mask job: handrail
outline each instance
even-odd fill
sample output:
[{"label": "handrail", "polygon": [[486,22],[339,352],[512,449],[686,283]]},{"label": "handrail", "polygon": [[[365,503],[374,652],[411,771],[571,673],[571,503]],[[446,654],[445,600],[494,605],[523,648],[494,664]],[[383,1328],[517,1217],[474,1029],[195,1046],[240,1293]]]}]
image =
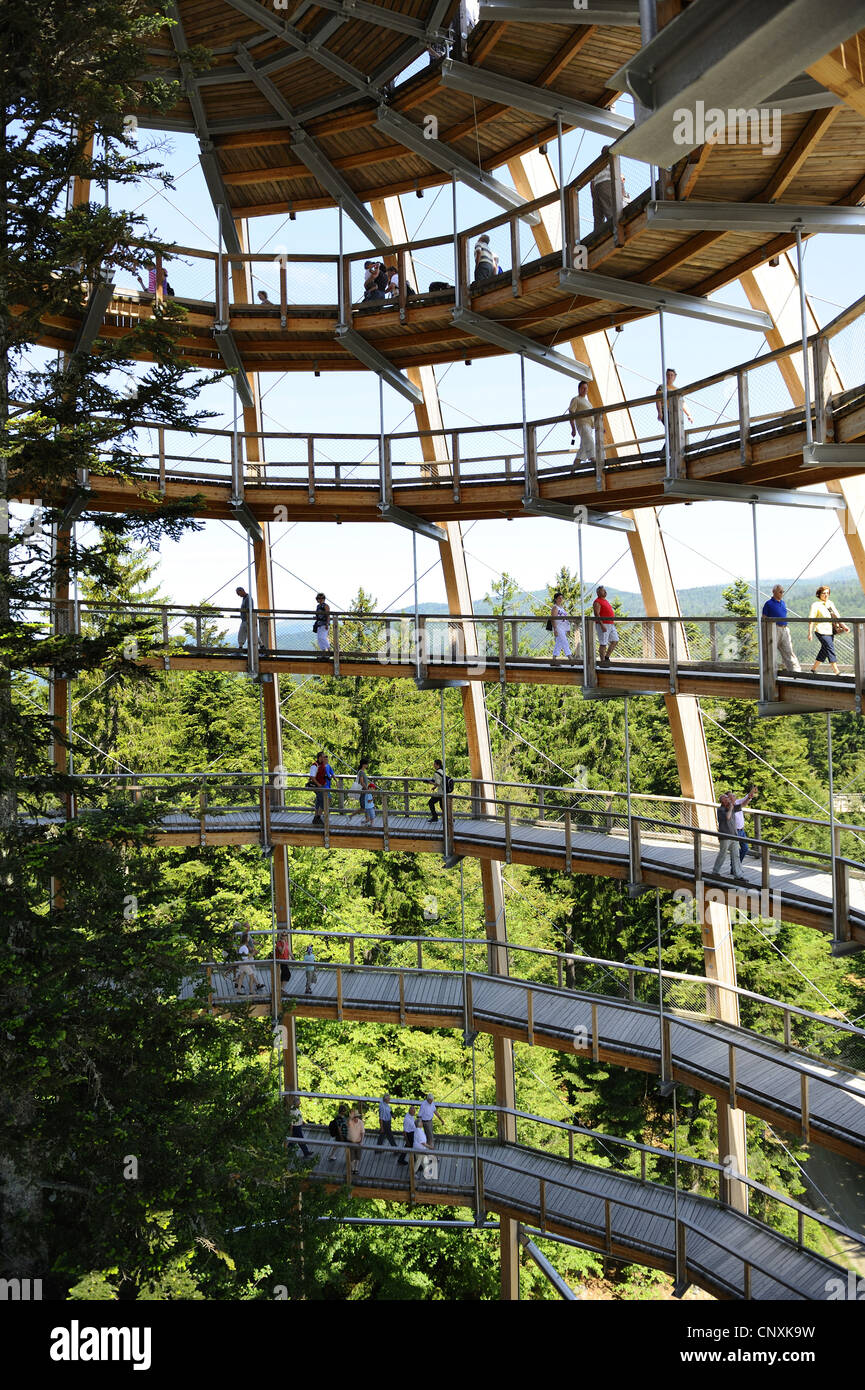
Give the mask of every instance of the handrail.
[{"label": "handrail", "polygon": [[[716,1174],[723,1179],[731,1177],[794,1211],[803,1219],[809,1219],[865,1250],[865,1236],[803,1205],[792,1198],[738,1172],[731,1174],[727,1166],[718,1162],[608,1134],[575,1124],[554,1120],[515,1108],[492,1104],[473,1105],[462,1102],[435,1101],[438,1109],[507,1116],[553,1130],[580,1135],[605,1145],[617,1145],[641,1154],[669,1162],[678,1161]],[[300,1099],[323,1100],[377,1105],[381,1098],[347,1093],[313,1092],[296,1088],[280,1092],[284,1096],[292,1096]],[[420,1105],[420,1100],[398,1097],[390,1097],[391,1106]],[[768,1224],[752,1216],[748,1218],[760,1225]],[[704,1194],[687,1194],[711,1201]],[[656,1186],[668,1187],[668,1184],[655,1183]],[[545,1152],[533,1147],[532,1152]],[[825,1261],[825,1256],[812,1251]],[[549,1154],[554,1159],[561,1155]]]},{"label": "handrail", "polygon": [[[466,937],[465,946],[541,956],[568,965],[592,965],[611,971],[623,971],[629,975],[645,975],[654,980],[661,979],[728,993],[757,1004],[764,1005],[859,1038],[865,1042],[865,1030],[846,1020],[841,1020],[749,990],[736,984],[729,984],[709,977],[665,970],[626,961],[615,961],[542,947],[521,945],[513,942],[493,942],[487,937]],[[291,937],[323,939],[340,944],[366,940],[381,945],[414,945],[422,953],[424,947],[442,945],[462,948],[463,937],[332,931],[324,929],[303,927],[292,930]],[[373,971],[403,968],[407,973],[422,969],[428,973],[438,973],[429,967],[397,967],[372,963],[357,964],[350,959],[350,968]],[[265,936],[275,941],[277,933],[271,928],[250,929],[251,936]],[[552,985],[529,980],[515,980],[534,989],[555,989]],[[219,970],[232,968],[230,963],[216,961],[203,963]],[[651,1001],[631,999],[629,994],[629,1002],[649,1009],[653,1007]],[[321,968],[336,966],[336,961],[317,961]],[[723,1020],[719,1020],[726,1026],[752,1031]],[[614,1004],[623,1002],[607,996],[599,996]],[[272,960],[272,956],[258,957],[259,963]],[[574,989],[574,993],[588,993]]]}]

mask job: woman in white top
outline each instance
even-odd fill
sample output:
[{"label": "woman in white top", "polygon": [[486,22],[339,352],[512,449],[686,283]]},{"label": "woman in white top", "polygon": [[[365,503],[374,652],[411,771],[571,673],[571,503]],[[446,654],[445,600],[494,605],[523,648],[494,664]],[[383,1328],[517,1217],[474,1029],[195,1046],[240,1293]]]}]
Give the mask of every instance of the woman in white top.
[{"label": "woman in white top", "polygon": [[831,663],[834,675],[840,674],[833,640],[835,631],[849,632],[849,627],[841,622],[837,609],[830,599],[830,586],[820,586],[816,592],[816,600],[811,606],[809,613],[808,641],[816,633],[820,644],[817,655],[811,668],[811,674],[816,674],[819,664],[827,661]]},{"label": "woman in white top", "polygon": [[552,661],[556,661],[561,656],[572,661],[576,659],[572,654],[568,639],[568,634],[570,627],[570,621],[562,605],[563,601],[563,594],[558,591],[554,594],[550,617],[550,623],[555,639]]}]

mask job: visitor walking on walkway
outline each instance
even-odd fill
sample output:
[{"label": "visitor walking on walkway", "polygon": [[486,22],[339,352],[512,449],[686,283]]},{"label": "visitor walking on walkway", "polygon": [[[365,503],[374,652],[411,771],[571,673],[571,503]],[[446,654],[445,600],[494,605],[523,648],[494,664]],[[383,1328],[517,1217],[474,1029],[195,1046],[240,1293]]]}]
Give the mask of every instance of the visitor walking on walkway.
[{"label": "visitor walking on walkway", "polygon": [[313,628],[322,657],[331,651],[329,632],[330,618],[330,608],[326,601],[325,593],[317,593],[316,598],[316,607],[314,617]]},{"label": "visitor walking on walkway", "polygon": [[597,596],[592,605],[597,631],[599,655],[599,664],[609,664],[614,650],[618,643],[618,634],[615,625],[615,612],[607,597],[607,592],[604,586],[598,586],[596,590]]},{"label": "visitor walking on walkway", "polygon": [[305,995],[311,995],[313,991],[312,987],[317,981],[316,963],[313,946],[311,944],[307,946],[304,956],[304,966],[306,977]]},{"label": "visitor walking on walkway", "polygon": [[772,597],[763,605],[762,618],[775,620],[776,650],[786,672],[797,673],[801,670],[799,662],[793,650],[790,631],[787,619],[787,604],[783,601],[784,589],[782,585],[776,583],[772,590]]},{"label": "visitor walking on walkway", "polygon": [[400,1156],[398,1160],[398,1165],[406,1165],[409,1161],[406,1156],[406,1151],[412,1150],[415,1130],[417,1125],[416,1116],[417,1107],[411,1104],[403,1120],[404,1152]]},{"label": "visitor walking on walkway", "polygon": [[414,1162],[415,1174],[420,1175],[423,1170],[428,1148],[432,1146],[432,1140],[423,1125],[416,1125],[412,1138],[413,1140]]},{"label": "visitor walking on walkway", "polygon": [[820,645],[811,670],[811,674],[816,674],[819,664],[827,661],[831,663],[834,675],[840,674],[834,644],[834,636],[841,632],[849,632],[849,627],[841,621],[840,615],[830,597],[830,586],[824,585],[817,588],[815,601],[811,606],[809,614],[808,642],[817,634]]},{"label": "visitor walking on walkway", "polygon": [[[303,1119],[298,1096],[291,1096],[289,1100],[289,1114],[290,1132],[292,1137],[301,1141],[304,1139]],[[304,1142],[300,1142],[298,1146],[306,1159],[313,1157],[310,1148]]]},{"label": "visitor walking on walkway", "polygon": [[236,587],[236,594],[241,598],[240,609],[240,625],[237,637],[237,646],[239,651],[244,650],[247,644],[252,615],[253,605],[251,595],[241,586]]},{"label": "visitor walking on walkway", "polygon": [[752,786],[744,797],[737,798],[733,792],[727,792],[728,796],[733,798],[734,822],[737,836],[739,840],[739,858],[741,864],[749,852],[750,846],[745,830],[744,808],[748,806],[757,794],[757,788]]},{"label": "visitor walking on walkway", "polygon": [[351,1171],[354,1176],[358,1171],[365,1134],[365,1127],[360,1111],[356,1107],[351,1110],[347,1125],[347,1139],[350,1147],[351,1161]]},{"label": "visitor walking on walkway", "polygon": [[433,1093],[428,1093],[420,1106],[419,1119],[430,1145],[433,1141],[433,1127],[438,1118],[437,1113],[437,1108],[434,1102]]},{"label": "visitor walking on walkway", "polygon": [[428,800],[431,822],[437,822],[436,807],[437,804],[444,817],[444,809],[443,800],[445,793],[444,769],[442,761],[436,757],[434,761],[434,773],[431,783],[435,789],[434,793]]},{"label": "visitor walking on walkway", "polygon": [[563,595],[561,591],[557,591],[554,595],[547,627],[554,633],[554,648],[551,660],[556,661],[560,656],[573,662],[577,658],[572,654],[568,638],[570,627],[570,620],[563,606]]},{"label": "visitor walking on walkway", "polygon": [[243,986],[245,981],[248,987],[246,993],[252,994],[254,984],[257,993],[264,991],[264,985],[258,982],[256,969],[253,963],[255,959],[254,950],[248,926],[244,924],[244,930],[238,950],[238,959],[239,963],[236,975],[236,987],[238,993],[244,993]]},{"label": "visitor walking on walkway", "polygon": [[347,1132],[349,1113],[348,1104],[341,1103],[335,1116],[331,1121],[328,1127],[329,1133],[335,1141],[328,1154],[327,1162],[333,1161],[339,1151],[340,1145],[347,1141]]},{"label": "visitor walking on walkway", "polygon": [[323,825],[323,813],[329,797],[329,791],[335,771],[329,763],[326,751],[320,751],[310,769],[307,787],[315,790],[315,807],[312,825]]},{"label": "visitor walking on walkway", "polygon": [[723,875],[725,862],[729,857],[730,875],[735,882],[748,882],[740,872],[740,864],[737,851],[739,846],[735,825],[734,797],[729,793],[724,793],[720,798],[717,809],[717,816],[719,835],[719,850],[712,868],[712,874]]},{"label": "visitor walking on walkway", "polygon": [[291,978],[290,960],[291,956],[288,936],[287,932],[279,932],[275,949],[276,958],[280,963],[280,970],[281,992],[284,993]]},{"label": "visitor walking on walkway", "polygon": [[385,1093],[379,1103],[378,1109],[379,1117],[379,1135],[376,1145],[378,1147],[388,1143],[392,1148],[396,1149],[396,1142],[392,1133],[392,1113],[389,1094]]},{"label": "visitor walking on walkway", "polygon": [[588,396],[588,383],[583,381],[579,383],[578,394],[571,399],[568,410],[571,429],[571,443],[573,444],[579,433],[579,445],[574,460],[574,467],[578,466],[583,460],[594,461],[595,453],[594,427],[591,414],[592,406]]}]

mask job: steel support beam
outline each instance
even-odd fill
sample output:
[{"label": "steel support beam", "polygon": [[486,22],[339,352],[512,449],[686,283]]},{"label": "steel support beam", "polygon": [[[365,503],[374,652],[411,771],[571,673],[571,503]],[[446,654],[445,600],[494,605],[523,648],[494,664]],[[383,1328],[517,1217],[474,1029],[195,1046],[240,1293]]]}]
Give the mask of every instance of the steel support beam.
[{"label": "steel support beam", "polygon": [[865,25],[864,0],[823,0],[816,17],[813,0],[729,0],[721,7],[716,0],[696,0],[667,25],[610,79],[608,86],[628,92],[650,114],[618,142],[615,153],[667,168],[703,143],[695,116],[713,109],[726,112],[759,107],[765,99],[799,77],[803,71]]},{"label": "steel support beam", "polygon": [[360,20],[382,28],[404,33],[418,40],[419,45],[426,45],[427,39],[438,33],[438,27],[432,28],[421,19],[414,19],[395,11],[385,9],[379,5],[370,3],[366,0],[316,0],[316,8],[325,10],[339,16],[343,21]]},{"label": "steel support beam", "polygon": [[608,513],[587,509],[580,505],[574,506],[548,501],[539,497],[533,497],[522,502],[524,511],[533,515],[546,516],[597,528],[623,532],[633,532],[635,523],[628,518],[612,513]]},{"label": "steel support beam", "polygon": [[826,510],[843,510],[843,500],[828,494],[787,489],[779,489],[710,481],[698,481],[686,478],[664,481],[664,495],[694,500],[720,500]]},{"label": "steel support beam", "polygon": [[778,109],[784,113],[801,113],[823,109],[843,104],[842,98],[828,89],[807,73],[804,73],[764,99],[761,106],[770,110]]},{"label": "steel support beam", "polygon": [[447,539],[447,533],[434,523],[390,503],[379,502],[378,508],[383,520],[393,523],[440,543],[445,543]]},{"label": "steel support beam", "polygon": [[479,8],[479,22],[580,25],[639,27],[639,7],[636,0],[593,0],[590,6],[576,7],[573,0],[536,0],[535,4],[522,0],[481,0]]},{"label": "steel support beam", "polygon": [[834,444],[814,444],[803,449],[803,467],[824,467],[831,466],[843,470],[849,469],[856,473],[865,472],[865,441],[860,443],[844,445]]},{"label": "steel support beam", "polygon": [[71,358],[78,354],[88,354],[102,324],[108,307],[113,297],[115,286],[101,277],[92,289],[88,302],[73,348],[64,370],[68,371]]},{"label": "steel support beam", "polygon": [[862,234],[865,230],[865,209],[861,206],[828,206],[750,203],[726,203],[683,201],[648,202],[646,213],[648,225],[688,232],[707,231],[764,231],[778,234],[798,228],[805,234],[821,232]]},{"label": "steel support beam", "polygon": [[578,1301],[579,1297],[553,1266],[527,1234],[521,1230],[519,1238],[522,1247],[546,1277],[548,1281],[564,1301]]},{"label": "steel support beam", "polygon": [[524,356],[528,360],[551,368],[571,377],[587,381],[591,381],[591,372],[586,364],[573,360],[556,351],[496,321],[466,309],[459,308],[452,311],[452,322],[467,333],[481,338],[509,352]]},{"label": "steel support beam", "polygon": [[[478,169],[477,165],[442,141],[425,137],[423,128],[399,113],[385,106],[379,106],[376,118],[377,127],[413,153],[437,167],[449,173],[456,173],[461,182],[487,197],[499,206],[509,211],[520,209],[524,201],[515,191],[488,174]],[[537,211],[525,213],[526,220],[533,224],[538,220]]]},{"label": "steel support beam", "polygon": [[337,327],[335,336],[354,357],[377,374],[386,382],[413,404],[419,404],[422,394],[417,387],[392,364],[389,359],[372,346],[354,329],[343,325]]},{"label": "steel support beam", "polygon": [[617,304],[630,305],[653,312],[661,308],[666,312],[709,322],[715,322],[752,331],[764,332],[772,326],[770,316],[760,312],[657,286],[608,276],[595,272],[568,269],[560,271],[559,282],[561,287],[572,294],[609,301]]},{"label": "steel support beam", "polygon": [[555,120],[559,115],[565,125],[587,130],[613,140],[629,129],[632,122],[607,110],[559,94],[547,88],[541,88],[480,68],[449,60],[441,65],[441,78],[444,88],[451,88],[493,103],[499,103]]},{"label": "steel support beam", "polygon": [[327,50],[316,36],[309,38],[300,32],[256,0],[224,0],[235,10],[251,19],[305,57],[342,79],[347,85],[364,96],[374,100],[382,100],[383,93],[364,73]]},{"label": "steel support beam", "polygon": [[227,369],[235,371],[239,398],[245,407],[250,408],[254,407],[254,399],[241,357],[236,345],[233,334],[227,324],[214,326],[213,337]]}]

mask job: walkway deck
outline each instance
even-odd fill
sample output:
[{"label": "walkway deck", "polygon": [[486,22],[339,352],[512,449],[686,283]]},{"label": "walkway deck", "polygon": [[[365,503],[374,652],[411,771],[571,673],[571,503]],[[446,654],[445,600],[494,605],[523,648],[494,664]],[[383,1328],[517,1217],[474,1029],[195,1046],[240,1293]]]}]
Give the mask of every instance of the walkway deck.
[{"label": "walkway deck", "polygon": [[[480,1141],[482,1207],[577,1240],[596,1250],[674,1273],[676,1241],[675,1195],[673,1189],[581,1163],[574,1163],[525,1147],[484,1140]],[[797,1245],[772,1229],[708,1198],[679,1192],[679,1244],[687,1279],[719,1297],[782,1300],[827,1300],[834,1280],[846,1278],[846,1270]],[[467,1206],[474,1202],[473,1152],[470,1141],[437,1136],[438,1180],[409,1179],[409,1165],[399,1166],[393,1150],[365,1145],[351,1191],[356,1198]],[[335,1189],[345,1183],[341,1156],[328,1163],[328,1149],[321,1149],[310,1178]],[[309,1127],[306,1134],[327,1142],[326,1130]]]}]

